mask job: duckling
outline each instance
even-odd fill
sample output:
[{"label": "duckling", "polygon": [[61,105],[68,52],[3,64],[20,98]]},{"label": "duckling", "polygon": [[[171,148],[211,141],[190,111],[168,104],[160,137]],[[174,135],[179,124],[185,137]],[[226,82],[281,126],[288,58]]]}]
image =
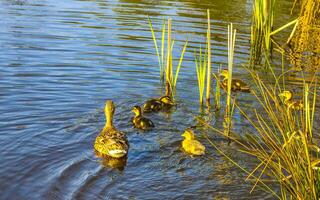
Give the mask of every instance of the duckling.
[{"label": "duckling", "polygon": [[205,146],[195,139],[194,132],[193,133],[192,129],[189,128],[185,130],[185,132],[181,135],[185,138],[182,142],[182,146],[184,150],[188,153],[192,154],[193,155],[204,155],[205,153]]},{"label": "duckling", "polygon": [[162,108],[163,110],[167,110],[174,106],[175,104],[171,97],[169,96],[164,96],[160,98],[160,100],[162,104]]},{"label": "duckling", "polygon": [[[236,92],[236,91],[245,92],[250,92],[250,88],[249,87],[246,83],[239,79],[235,79],[233,78],[231,82],[231,91]],[[225,69],[221,71],[220,76],[222,76],[224,77],[221,84],[222,88],[227,89],[228,83],[229,73],[227,69]]]},{"label": "duckling", "polygon": [[146,112],[157,112],[161,110],[166,110],[171,108],[174,104],[173,100],[168,96],[163,96],[157,99],[150,99],[146,101],[143,107],[143,111]]},{"label": "duckling", "polygon": [[132,110],[135,114],[135,115],[132,120],[134,127],[145,130],[149,128],[155,127],[154,126],[154,125],[152,121],[151,120],[144,117],[143,117],[142,113],[143,114],[140,106],[134,106]]},{"label": "duckling", "polygon": [[129,144],[126,136],[124,132],[119,131],[114,127],[113,122],[113,116],[115,111],[115,107],[112,101],[108,100],[106,103],[105,108],[106,123],[103,129],[97,137],[96,137],[94,145],[95,150],[97,151],[103,155],[110,156],[116,158],[120,158],[126,156],[128,152],[129,146]]},{"label": "duckling", "polygon": [[293,93],[291,91],[287,90],[284,91],[277,96],[285,98],[284,99],[284,103],[287,107],[289,109],[295,110],[299,110],[303,109],[303,105],[302,101],[294,101],[293,98]]}]

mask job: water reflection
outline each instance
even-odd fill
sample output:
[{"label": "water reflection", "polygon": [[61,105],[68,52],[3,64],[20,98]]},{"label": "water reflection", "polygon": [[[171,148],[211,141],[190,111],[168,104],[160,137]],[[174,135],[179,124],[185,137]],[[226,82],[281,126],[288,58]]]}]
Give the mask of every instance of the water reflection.
[{"label": "water reflection", "polygon": [[118,169],[119,171],[123,171],[124,170],[127,163],[127,156],[119,158],[115,158],[108,156],[103,155],[100,153],[96,151],[95,150],[95,155],[101,159],[99,162],[100,163],[107,168]]},{"label": "water reflection", "polygon": [[[181,151],[182,131],[187,127],[198,125],[193,116],[197,115],[219,128],[221,123],[219,115],[199,111],[197,82],[193,60],[194,49],[204,45],[205,27],[205,8],[211,7],[213,24],[213,51],[214,71],[218,63],[226,63],[226,24],[232,21],[239,30],[235,61],[237,65],[246,61],[248,57],[248,22],[250,17],[251,1],[203,1],[191,0],[169,1],[126,0],[94,1],[83,0],[59,1],[48,0],[44,1],[34,0],[30,1],[0,1],[0,33],[0,97],[0,139],[0,189],[0,199],[94,199],[98,198],[125,199],[154,199],[157,191],[157,198],[204,199],[217,196],[248,199],[252,197],[247,191],[251,188],[245,184],[237,169],[230,168],[210,145],[206,139],[199,134],[199,138],[209,150],[207,156],[192,159]],[[147,15],[151,16],[157,31],[164,17],[172,16],[174,33],[178,50],[180,41],[185,41],[190,35],[190,48],[187,50],[177,85],[177,108],[170,113],[156,113],[148,115],[157,126],[151,131],[139,135],[130,122],[132,115],[130,111],[133,105],[142,104],[148,98],[159,96],[163,93],[159,78],[159,71],[147,20]],[[105,122],[102,106],[106,99],[113,99],[118,106],[115,121],[116,126],[127,133],[130,144],[129,157],[122,160],[107,159],[99,157],[100,163],[96,162],[92,147],[94,139]],[[241,131],[243,118],[237,112],[235,118]],[[249,96],[244,96],[243,100],[250,104],[253,99]],[[256,199],[266,198],[262,192]],[[198,127],[198,131],[208,131],[203,127]],[[173,57],[178,58],[179,54],[175,53]],[[240,66],[235,72],[241,72]],[[228,169],[233,171],[226,175]],[[251,165],[248,160],[245,165]],[[219,137],[213,136],[214,141]],[[237,159],[238,154],[233,152]]]}]

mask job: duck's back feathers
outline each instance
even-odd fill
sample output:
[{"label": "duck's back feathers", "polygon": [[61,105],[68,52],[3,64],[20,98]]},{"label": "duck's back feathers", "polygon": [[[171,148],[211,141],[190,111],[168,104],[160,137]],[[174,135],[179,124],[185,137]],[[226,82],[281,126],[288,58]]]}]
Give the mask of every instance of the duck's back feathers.
[{"label": "duck's back feathers", "polygon": [[134,117],[132,121],[134,126],[137,128],[141,129],[145,129],[144,130],[149,128],[153,128],[154,126],[153,122],[149,119],[144,117],[138,116],[139,117]]},{"label": "duck's back feathers", "polygon": [[129,145],[127,138],[125,134],[125,133],[115,130],[117,129],[112,128],[108,129],[104,128],[100,134],[97,137],[95,141],[94,148],[99,152],[105,155],[111,156],[112,157],[119,158],[124,156],[128,153]]},{"label": "duck's back feathers", "polygon": [[144,105],[143,108],[143,112],[156,112],[161,110],[162,109],[162,105],[161,101],[160,101],[157,99],[149,99],[151,100],[147,100]]},{"label": "duck's back feathers", "polygon": [[287,104],[288,109],[298,110],[302,110],[303,109],[303,105],[302,101],[289,101]]},{"label": "duck's back feathers", "polygon": [[[231,90],[235,92],[239,91],[242,92],[250,92],[250,88],[246,83],[239,79],[232,79],[231,84]],[[222,82],[221,87],[222,85],[223,89],[227,90],[228,80],[229,79],[224,79]]]},{"label": "duck's back feathers", "polygon": [[195,155],[204,155],[205,153],[205,146],[200,143],[199,141],[195,140],[183,140],[182,145],[183,149],[188,153]]}]

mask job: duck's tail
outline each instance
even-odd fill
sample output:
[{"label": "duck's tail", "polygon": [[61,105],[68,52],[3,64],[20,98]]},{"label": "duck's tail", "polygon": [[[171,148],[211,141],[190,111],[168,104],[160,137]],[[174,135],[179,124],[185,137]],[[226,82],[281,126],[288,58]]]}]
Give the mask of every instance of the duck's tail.
[{"label": "duck's tail", "polygon": [[116,149],[114,150],[110,150],[109,152],[110,156],[114,157],[115,158],[119,158],[124,156],[128,153],[126,152],[128,151],[120,149]]}]

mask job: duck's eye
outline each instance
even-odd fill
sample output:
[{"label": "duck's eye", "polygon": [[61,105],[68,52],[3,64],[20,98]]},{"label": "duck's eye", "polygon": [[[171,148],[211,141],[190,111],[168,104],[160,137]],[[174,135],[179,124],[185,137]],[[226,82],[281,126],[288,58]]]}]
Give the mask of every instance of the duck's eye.
[{"label": "duck's eye", "polygon": [[105,139],[104,141],[104,138],[100,138],[99,141],[102,143],[104,143]]}]

